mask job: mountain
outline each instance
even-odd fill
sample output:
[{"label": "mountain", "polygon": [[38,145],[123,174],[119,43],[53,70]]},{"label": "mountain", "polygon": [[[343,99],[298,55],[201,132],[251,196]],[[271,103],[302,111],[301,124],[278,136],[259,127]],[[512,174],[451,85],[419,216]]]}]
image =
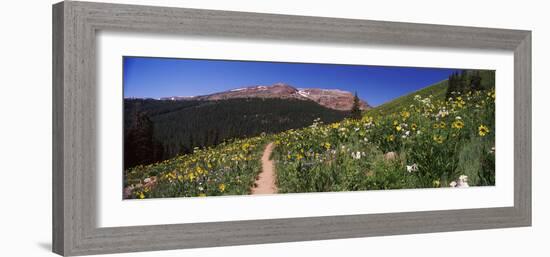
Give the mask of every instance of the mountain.
[{"label": "mountain", "polygon": [[[350,92],[342,90],[334,89],[304,88],[296,88],[284,83],[275,83],[277,84],[266,86],[262,85],[239,88],[207,95],[197,96],[180,96],[164,97],[159,100],[175,100],[179,101],[186,100],[212,101],[245,98],[274,98],[287,99],[310,100],[315,102],[322,106],[335,110],[343,111],[347,111],[351,110],[353,103],[354,95]],[[361,100],[360,102],[362,111],[372,108],[365,101]]]}]

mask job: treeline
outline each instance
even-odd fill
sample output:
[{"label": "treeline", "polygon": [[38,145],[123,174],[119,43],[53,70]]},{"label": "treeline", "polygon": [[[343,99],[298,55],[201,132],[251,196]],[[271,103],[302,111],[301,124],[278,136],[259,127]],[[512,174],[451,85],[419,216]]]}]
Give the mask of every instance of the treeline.
[{"label": "treeline", "polygon": [[125,169],[141,164],[146,164],[172,158],[180,154],[192,153],[195,147],[213,146],[230,139],[256,136],[262,133],[276,133],[290,129],[305,127],[312,124],[314,119],[319,118],[326,123],[339,121],[349,116],[349,112],[333,110],[322,106],[314,102],[294,99],[258,98],[249,98],[245,99],[233,99],[214,101],[183,101],[128,99],[124,100],[125,138]]},{"label": "treeline", "polygon": [[465,93],[469,91],[473,91],[484,90],[489,89],[495,86],[495,71],[468,70],[462,70],[464,71],[454,73],[449,76],[448,83],[448,88],[446,94],[446,98],[453,97],[453,93]]}]

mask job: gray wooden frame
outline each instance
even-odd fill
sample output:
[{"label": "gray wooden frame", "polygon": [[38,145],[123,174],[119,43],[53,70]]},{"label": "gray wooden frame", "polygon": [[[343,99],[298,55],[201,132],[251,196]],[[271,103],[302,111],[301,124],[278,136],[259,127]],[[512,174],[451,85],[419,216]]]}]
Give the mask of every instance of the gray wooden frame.
[{"label": "gray wooden frame", "polygon": [[[435,232],[527,226],[531,225],[531,31],[434,25],[251,13],[143,6],[66,1],[53,5],[53,251],[62,255],[77,255],[252,244]],[[514,206],[510,207],[400,213],[237,221],[194,224],[168,224],[164,225],[102,228],[96,227],[96,140],[96,34],[99,30],[167,33],[188,35],[310,42],[334,42],[352,44],[375,44],[514,51],[514,134]]]}]

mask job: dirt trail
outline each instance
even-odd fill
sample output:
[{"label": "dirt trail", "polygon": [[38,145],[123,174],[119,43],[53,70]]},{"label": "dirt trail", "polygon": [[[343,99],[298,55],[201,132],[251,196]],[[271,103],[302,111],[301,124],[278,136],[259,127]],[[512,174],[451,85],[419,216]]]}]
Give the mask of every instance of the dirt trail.
[{"label": "dirt trail", "polygon": [[257,179],[255,183],[258,186],[252,188],[252,194],[273,194],[277,193],[277,188],[275,182],[275,176],[276,178],[273,162],[270,158],[272,151],[274,146],[273,143],[269,143],[264,150],[263,155],[261,159],[262,165],[262,171],[259,175],[258,181]]}]

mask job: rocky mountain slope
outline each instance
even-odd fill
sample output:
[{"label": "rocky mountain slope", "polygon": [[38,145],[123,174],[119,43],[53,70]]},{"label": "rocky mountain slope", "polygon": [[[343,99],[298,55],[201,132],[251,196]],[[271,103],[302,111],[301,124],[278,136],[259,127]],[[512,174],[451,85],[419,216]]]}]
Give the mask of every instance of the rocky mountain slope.
[{"label": "rocky mountain slope", "polygon": [[[278,83],[273,85],[267,86],[262,85],[239,88],[207,95],[197,96],[181,96],[163,97],[161,100],[218,100],[244,98],[273,98],[311,100],[325,107],[336,110],[344,111],[348,111],[352,109],[354,95],[350,92],[337,89],[302,88],[296,88],[284,83]],[[366,101],[361,100],[361,109],[366,110],[371,108]]]}]

